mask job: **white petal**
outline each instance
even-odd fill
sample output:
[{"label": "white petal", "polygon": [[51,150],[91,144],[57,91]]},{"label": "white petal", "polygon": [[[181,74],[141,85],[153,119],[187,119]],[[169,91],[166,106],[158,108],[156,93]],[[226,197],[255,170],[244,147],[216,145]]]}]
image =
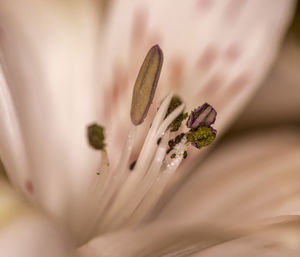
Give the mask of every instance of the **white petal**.
[{"label": "white petal", "polygon": [[26,257],[41,257],[39,256],[51,257],[55,256],[60,257],[69,257],[74,256],[74,244],[64,231],[57,224],[53,223],[45,216],[30,207],[20,198],[2,181],[0,181],[0,240],[1,256],[10,257],[17,257],[21,256]]},{"label": "white petal", "polygon": [[[78,1],[72,2],[52,1],[48,2],[34,0],[21,3],[17,1],[4,1],[0,2],[1,50],[1,62],[9,88],[4,86],[1,90],[1,123],[4,127],[1,131],[1,156],[11,177],[17,174],[19,185],[23,191],[31,193],[41,204],[56,215],[66,217],[71,213],[80,213],[72,199],[79,201],[83,191],[87,191],[87,186],[91,184],[91,178],[95,176],[100,163],[99,154],[88,146],[86,134],[86,127],[89,123],[97,121],[99,112],[98,103],[98,95],[102,93],[97,81],[97,58],[99,34],[99,21],[100,17],[96,16],[97,10],[91,1]],[[70,223],[74,222],[71,218],[66,218]]]},{"label": "white petal", "polygon": [[253,133],[247,137],[236,140],[222,147],[213,154],[199,167],[197,172],[192,176],[178,193],[171,201],[169,205],[165,207],[163,217],[177,216],[186,219],[209,220],[211,219],[226,220],[226,222],[242,222],[265,218],[274,217],[282,215],[300,215],[299,201],[300,199],[300,184],[299,180],[300,176],[300,161],[299,157],[300,149],[300,137],[297,131],[287,129],[265,133]]},{"label": "white petal", "polygon": [[[267,257],[275,257],[298,256],[300,252],[299,239],[300,241],[299,225],[295,224],[292,219],[287,217],[282,219],[282,226],[276,227],[262,231],[222,244],[207,249],[192,255],[192,257],[224,257],[228,256],[232,257],[237,256],[254,257],[254,256],[258,257],[262,256]],[[299,217],[295,218],[299,220]]]},{"label": "white petal", "polygon": [[[123,231],[94,239],[83,247],[79,249],[80,257],[94,257],[98,256],[109,257],[115,257],[119,256],[130,257],[134,256],[145,257],[155,257],[159,256],[163,257],[178,257],[189,256],[194,253],[203,251],[204,255],[198,256],[205,256],[206,250],[212,248],[213,254],[215,249],[214,246],[218,246],[217,250],[221,249],[225,249],[224,256],[230,256],[231,251],[234,255],[240,243],[247,242],[252,247],[259,242],[270,245],[283,247],[284,253],[295,252],[299,253],[300,231],[298,217],[287,217],[282,220],[276,221],[265,221],[259,224],[254,224],[250,226],[226,226],[218,225],[217,220],[214,224],[192,223],[187,221],[174,223],[175,221],[156,222],[140,228]],[[227,242],[237,248],[232,250],[225,245],[221,245]],[[249,256],[246,251],[251,252],[252,249],[246,248],[243,256]],[[285,255],[289,257],[294,255]]]},{"label": "white petal", "polygon": [[4,164],[6,168],[11,172],[8,174],[10,179],[18,188],[22,190],[24,181],[28,180],[29,174],[25,174],[28,170],[28,165],[25,152],[22,135],[19,126],[15,108],[12,102],[11,96],[0,65],[0,107],[1,113],[0,117],[2,126],[1,128],[0,145],[1,145],[0,152],[1,159],[5,162]]},{"label": "white petal", "polygon": [[23,217],[13,221],[13,222],[0,230],[0,242],[1,254],[6,257],[17,257],[21,256],[26,257],[38,257],[42,256],[49,257],[74,257],[74,247],[63,234],[60,230],[56,228],[46,219],[35,214],[30,214]]},{"label": "white petal", "polygon": [[[218,127],[228,122],[254,92],[271,65],[285,30],[290,20],[293,8],[293,1],[280,0],[274,5],[270,0],[238,1],[234,0],[218,1],[209,0],[167,1],[159,1],[135,0],[131,1],[117,0],[113,6],[111,16],[108,20],[105,42],[105,51],[103,57],[104,85],[114,91],[119,91],[119,95],[115,99],[119,105],[126,106],[130,101],[130,90],[125,90],[132,87],[139,67],[147,51],[151,45],[159,43],[164,52],[165,60],[160,81],[160,92],[175,91],[187,101],[189,109],[202,102],[207,101],[219,111]],[[121,116],[128,117],[128,109],[119,109]],[[119,78],[118,83],[114,83],[117,78],[125,76],[126,80]],[[105,100],[109,106],[111,98]]]},{"label": "white petal", "polygon": [[[164,63],[154,105],[148,115],[148,124],[144,124],[144,131],[139,134],[138,140],[141,145],[158,102],[171,90],[183,98],[187,105],[187,112],[206,101],[216,108],[218,114],[216,125],[219,134],[223,133],[225,129],[243,108],[256,90],[269,70],[293,13],[294,0],[280,0],[275,5],[269,0],[253,0],[249,1],[227,0],[222,1],[206,0],[170,0],[162,1],[134,0],[129,2],[124,0],[116,0],[112,5],[111,12],[107,20],[104,41],[104,47],[101,70],[102,74],[101,81],[107,92],[103,97],[102,120],[109,129],[108,136],[108,153],[117,160],[122,155],[121,148],[126,137],[129,125],[129,109],[131,97],[131,90],[137,75],[138,70],[146,53],[151,46],[158,43],[164,52]],[[137,157],[139,144],[133,151]],[[194,152],[188,156],[193,157]]]}]

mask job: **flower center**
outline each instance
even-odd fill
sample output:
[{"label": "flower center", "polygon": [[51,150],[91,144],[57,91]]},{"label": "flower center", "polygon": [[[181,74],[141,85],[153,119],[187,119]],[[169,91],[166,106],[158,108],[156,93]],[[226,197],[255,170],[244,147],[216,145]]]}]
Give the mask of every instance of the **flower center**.
[{"label": "flower center", "polygon": [[95,124],[88,127],[88,136],[89,142],[92,147],[101,151],[103,163],[101,171],[98,173],[100,182],[98,186],[101,193],[98,215],[99,232],[103,232],[127,225],[135,225],[147,220],[158,205],[170,181],[174,176],[179,165],[187,156],[187,151],[189,144],[199,149],[212,143],[216,136],[216,131],[210,126],[214,123],[216,116],[216,111],[207,103],[197,108],[188,115],[184,110],[185,106],[179,97],[169,94],[163,99],[150,127],[137,160],[130,164],[129,160],[135,139],[135,135],[138,127],[145,119],[153,99],[162,66],[163,56],[161,49],[156,45],[150,49],[141,68],[134,87],[131,110],[132,127],[129,132],[126,145],[116,170],[110,170],[105,145],[104,128]]}]

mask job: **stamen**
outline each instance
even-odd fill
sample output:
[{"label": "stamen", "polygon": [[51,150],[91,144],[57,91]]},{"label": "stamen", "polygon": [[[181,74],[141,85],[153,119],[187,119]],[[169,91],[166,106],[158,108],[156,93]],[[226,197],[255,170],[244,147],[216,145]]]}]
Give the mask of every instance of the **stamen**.
[{"label": "stamen", "polygon": [[215,130],[211,127],[201,126],[203,127],[200,127],[196,130],[195,131],[191,131],[186,135],[188,142],[192,142],[190,143],[197,148],[199,148],[207,146],[211,144],[214,140],[216,136],[216,130]]},{"label": "stamen", "polygon": [[176,156],[174,159],[166,157],[155,182],[145,196],[143,200],[134,213],[130,220],[130,224],[138,224],[144,221],[149,217],[162,196],[168,183],[174,175],[174,174],[181,162],[183,158],[187,148],[185,136],[182,141],[176,146],[175,152]]},{"label": "stamen", "polygon": [[217,114],[214,108],[208,104],[206,103],[204,104],[193,111],[191,113],[187,122],[187,125],[189,128],[196,129],[200,126],[202,125],[207,126],[209,126],[215,122],[216,116]]},{"label": "stamen", "polygon": [[130,218],[138,207],[138,206],[142,201],[143,199],[154,183],[158,176],[165,157],[166,147],[167,149],[167,143],[169,136],[169,132],[165,132],[167,133],[162,137],[162,141],[159,147],[157,148],[155,156],[147,173],[146,173],[139,186],[137,186],[135,191],[132,197],[128,202],[125,209],[119,222],[120,223],[125,220]]},{"label": "stamen", "polygon": [[148,172],[149,168],[157,147],[156,143],[159,137],[162,137],[168,127],[173,120],[181,113],[185,105],[181,105],[164,120],[163,121],[163,117],[165,117],[172,95],[168,95],[163,101],[152,123],[152,125],[149,131],[134,169],[130,174],[120,189],[111,207],[107,212],[105,217],[103,220],[104,230],[113,225],[116,221],[119,214],[119,209],[126,208],[122,207],[129,202],[131,198],[135,193],[144,176]]},{"label": "stamen", "polygon": [[[143,167],[147,166],[147,168],[149,163],[150,163],[153,156],[156,145],[153,146],[152,142],[154,142],[158,140],[162,135],[158,135],[157,131],[158,131],[167,111],[167,109],[171,100],[172,96],[170,93],[163,101],[152,123],[152,125],[148,133],[145,141],[141,150],[136,166],[138,169],[141,165]],[[163,134],[166,129],[167,128],[162,128],[164,129],[161,134]]]},{"label": "stamen", "polygon": [[132,99],[131,110],[131,120],[134,125],[138,125],[142,123],[147,115],[148,111],[153,99],[160,74],[162,66],[163,60],[163,54],[159,46],[155,44],[149,51],[142,65],[140,70],[134,87]]},{"label": "stamen", "polygon": [[[116,169],[110,171],[108,165],[102,168],[104,176],[100,173],[96,178],[103,179],[96,184],[102,186],[98,193],[99,205],[95,210],[97,214],[98,233],[118,228],[127,224],[137,224],[147,219],[151,213],[157,206],[170,182],[176,175],[176,171],[183,159],[187,158],[187,149],[190,144],[200,149],[212,143],[216,136],[216,131],[210,125],[214,123],[217,114],[213,107],[206,103],[192,111],[184,128],[182,122],[189,114],[184,113],[185,105],[179,97],[170,94],[164,98],[152,122],[137,160],[130,165],[129,161],[139,125],[144,121],[153,99],[162,65],[163,55],[158,45],[150,49],[141,67],[134,87],[131,108],[131,119],[133,124],[129,132],[125,147]],[[88,126],[88,138],[91,146],[97,149],[104,150],[105,146],[104,139],[104,128],[96,124]],[[180,130],[180,133],[170,133]],[[173,135],[172,140],[169,135]]]},{"label": "stamen", "polygon": [[[188,117],[188,113],[184,113],[182,112],[181,114],[177,116],[175,120],[172,122],[170,126],[170,130],[173,132],[178,131],[181,125],[183,120],[184,120]],[[166,117],[179,106],[182,104],[182,100],[177,96],[173,96],[173,97],[170,104],[167,112]]]},{"label": "stamen", "polygon": [[105,144],[104,142],[105,138],[104,133],[104,129],[103,127],[96,124],[91,124],[93,125],[88,126],[87,130],[89,143],[94,149],[99,150],[104,150],[105,148]]},{"label": "stamen", "polygon": [[[160,127],[157,134],[161,136],[167,129],[172,122],[177,118],[180,113],[182,113],[185,107],[185,104],[182,104],[174,110],[163,122]],[[157,140],[159,137],[158,135]]]}]

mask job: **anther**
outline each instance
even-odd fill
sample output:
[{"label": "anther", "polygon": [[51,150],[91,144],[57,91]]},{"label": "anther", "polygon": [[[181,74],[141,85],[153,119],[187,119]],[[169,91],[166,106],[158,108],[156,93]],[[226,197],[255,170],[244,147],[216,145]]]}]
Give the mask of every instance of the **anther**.
[{"label": "anther", "polygon": [[202,126],[194,130],[192,130],[186,134],[187,141],[191,143],[194,147],[199,148],[204,147],[209,145],[213,142],[216,137],[216,130],[209,126]]},{"label": "anther", "polygon": [[87,131],[89,143],[94,149],[99,150],[105,150],[105,144],[104,142],[105,138],[104,133],[104,129],[103,127],[96,124],[91,124],[93,125],[88,126]]},{"label": "anther", "polygon": [[[183,120],[184,120],[188,117],[188,113],[184,113],[182,112],[181,114],[177,116],[175,120],[170,124],[170,131],[174,132],[179,130],[177,129],[179,129],[181,125]],[[173,96],[172,98],[166,114],[165,118],[173,111],[179,106],[182,104],[182,100],[177,96]]]},{"label": "anther", "polygon": [[193,111],[191,113],[187,122],[187,127],[194,129],[196,129],[200,126],[209,126],[215,122],[217,113],[213,107],[206,103],[204,104]]}]

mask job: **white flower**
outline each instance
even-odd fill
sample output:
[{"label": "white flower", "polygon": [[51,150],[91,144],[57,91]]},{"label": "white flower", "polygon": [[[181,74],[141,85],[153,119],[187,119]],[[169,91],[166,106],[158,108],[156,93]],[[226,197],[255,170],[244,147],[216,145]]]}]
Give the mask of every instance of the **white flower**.
[{"label": "white flower", "polygon": [[[89,256],[92,243],[95,255],[121,256],[161,256],[174,253],[184,256],[191,252],[225,241],[247,235],[256,229],[237,225],[229,228],[224,220],[199,220],[198,226],[183,217],[177,226],[160,219],[143,227],[141,223],[147,221],[160,209],[161,205],[189,173],[194,158],[199,158],[195,151],[190,152],[188,158],[177,171],[178,163],[169,169],[168,164],[175,163],[170,159],[163,161],[169,138],[167,131],[160,144],[156,140],[161,136],[159,131],[173,120],[164,123],[163,118],[171,97],[166,97],[155,117],[154,112],[163,98],[172,91],[182,98],[188,111],[207,101],[219,112],[215,127],[221,134],[244,106],[262,81],[275,56],[292,13],[294,3],[290,0],[278,0],[275,5],[266,0],[241,1],[235,0],[217,1],[209,0],[167,1],[131,0],[99,1],[87,0],[61,1],[57,0],[49,1],[32,0],[22,1],[0,1],[0,59],[5,79],[1,80],[0,97],[0,121],[2,125],[0,136],[0,155],[14,187],[65,225],[71,231],[79,246],[96,236],[101,236],[80,250],[83,255]],[[159,44],[163,50],[165,60],[154,102],[145,123],[137,128],[130,129],[130,104],[133,85],[146,52],[153,44]],[[95,121],[105,127],[107,153],[98,153],[87,144],[86,127]],[[129,238],[125,240],[122,235],[146,239],[135,247]],[[131,172],[129,158],[134,160],[138,157],[137,168]],[[116,245],[112,244],[104,251],[110,236]],[[140,156],[139,151],[147,132],[147,138]],[[269,226],[266,233],[282,227]],[[185,244],[182,236],[191,235]],[[176,117],[183,109],[177,109],[178,113],[169,114]],[[105,235],[123,229],[120,233]],[[152,159],[156,153],[159,160]],[[128,135],[128,144],[123,148]],[[131,248],[126,252],[123,246]]]}]

